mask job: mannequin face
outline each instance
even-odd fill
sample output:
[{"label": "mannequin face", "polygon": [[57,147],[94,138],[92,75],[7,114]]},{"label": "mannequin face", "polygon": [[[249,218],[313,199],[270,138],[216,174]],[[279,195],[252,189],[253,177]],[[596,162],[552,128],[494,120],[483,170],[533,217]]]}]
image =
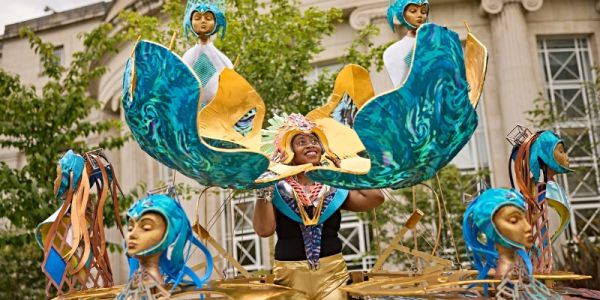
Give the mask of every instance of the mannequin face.
[{"label": "mannequin face", "polygon": [[127,254],[132,257],[137,255],[137,254],[154,246],[161,242],[166,232],[166,223],[164,218],[159,213],[150,212],[142,215],[139,219],[129,218],[128,223],[128,233],[126,238],[127,248]]},{"label": "mannequin face", "polygon": [[426,22],[428,14],[428,9],[429,9],[428,5],[423,5],[409,4],[406,8],[404,12],[404,17],[406,21],[417,29]]},{"label": "mannequin face", "polygon": [[215,27],[215,15],[211,12],[207,12],[203,13],[196,11],[192,15],[192,25],[194,32],[200,36],[207,36],[214,31]]},{"label": "mannequin face", "polygon": [[500,234],[511,241],[523,245],[528,249],[532,248],[533,242],[532,228],[526,219],[525,212],[514,206],[509,205],[501,208],[493,217],[493,221]]},{"label": "mannequin face", "polygon": [[555,148],[554,153],[554,159],[563,167],[568,168],[569,166],[569,159],[568,155],[565,150],[563,143],[559,143]]}]

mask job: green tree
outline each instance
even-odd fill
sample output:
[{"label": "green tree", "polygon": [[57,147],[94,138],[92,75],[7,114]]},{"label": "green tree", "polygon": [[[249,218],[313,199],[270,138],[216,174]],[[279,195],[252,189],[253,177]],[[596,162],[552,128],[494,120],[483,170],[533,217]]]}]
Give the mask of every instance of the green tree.
[{"label": "green tree", "polygon": [[54,55],[54,45],[44,42],[29,29],[21,30],[21,36],[29,39],[30,47],[40,56],[43,68],[42,73],[48,80],[41,91],[22,83],[19,77],[0,69],[0,105],[3,111],[3,117],[0,121],[0,147],[16,149],[25,156],[27,164],[19,169],[9,167],[6,163],[0,161],[0,217],[7,225],[0,232],[0,299],[41,298],[44,292],[45,281],[40,268],[42,252],[35,243],[33,232],[37,224],[53,213],[61,203],[53,196],[53,182],[56,175],[56,163],[60,156],[69,149],[82,153],[91,149],[85,142],[91,135],[99,135],[103,137],[99,144],[92,146],[107,149],[113,149],[122,146],[126,138],[113,132],[120,132],[121,124],[118,120],[91,122],[88,118],[94,109],[100,109],[100,103],[89,95],[90,84],[106,72],[106,68],[95,64],[102,56],[116,52],[125,35],[108,35],[113,29],[111,25],[105,24],[81,36],[86,51],[74,53],[72,63],[66,67],[62,66],[58,57]]}]

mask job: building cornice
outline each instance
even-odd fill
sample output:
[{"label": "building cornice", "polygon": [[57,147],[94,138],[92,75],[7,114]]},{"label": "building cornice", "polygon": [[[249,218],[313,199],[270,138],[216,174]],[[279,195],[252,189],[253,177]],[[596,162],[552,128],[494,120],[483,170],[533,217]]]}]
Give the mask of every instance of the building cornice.
[{"label": "building cornice", "polygon": [[352,11],[349,17],[349,23],[352,28],[356,30],[361,30],[371,24],[373,20],[381,18],[386,18],[386,14],[388,2],[387,0],[382,1],[377,1],[374,3],[367,5],[361,6]]},{"label": "building cornice", "polygon": [[38,18],[8,25],[5,28],[4,35],[0,36],[0,40],[10,39],[19,36],[19,32],[22,28],[27,27],[31,28],[34,32],[38,32],[84,21],[97,18],[103,18],[112,4],[105,2],[100,2],[94,4],[52,14]]},{"label": "building cornice", "polygon": [[497,14],[501,12],[506,4],[513,3],[519,3],[528,11],[536,11],[540,9],[543,5],[543,0],[481,0],[481,7],[484,12],[490,14]]}]

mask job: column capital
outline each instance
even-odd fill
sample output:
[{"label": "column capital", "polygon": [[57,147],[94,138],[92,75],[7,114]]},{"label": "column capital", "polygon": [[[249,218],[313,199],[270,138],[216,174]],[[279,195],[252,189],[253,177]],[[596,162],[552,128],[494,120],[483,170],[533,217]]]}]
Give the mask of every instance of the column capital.
[{"label": "column capital", "polygon": [[500,13],[503,9],[505,4],[512,3],[519,3],[528,11],[536,11],[540,9],[543,4],[543,0],[481,0],[481,7],[483,11],[489,14],[496,14]]},{"label": "column capital", "polygon": [[350,14],[349,19],[349,23],[352,28],[356,30],[361,30],[371,24],[374,19],[383,18],[387,18],[387,11],[388,1],[386,0],[383,1],[379,0],[375,1],[375,3],[358,7]]}]

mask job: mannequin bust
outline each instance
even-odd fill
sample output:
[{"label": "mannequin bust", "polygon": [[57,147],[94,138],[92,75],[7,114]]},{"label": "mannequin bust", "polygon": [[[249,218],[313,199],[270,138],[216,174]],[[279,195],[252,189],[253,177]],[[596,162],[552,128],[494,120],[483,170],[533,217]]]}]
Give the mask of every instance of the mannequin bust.
[{"label": "mannequin bust", "polygon": [[[531,275],[532,271],[530,259],[527,253],[533,244],[532,226],[527,222],[525,199],[518,191],[510,189],[494,188],[483,191],[470,205],[465,212],[463,220],[463,234],[469,252],[473,254],[471,258],[473,266],[480,272],[478,279],[486,279],[491,268],[496,270],[495,277],[500,279],[509,276],[517,275],[521,266],[527,267],[527,274]],[[516,269],[517,274],[511,274]]]},{"label": "mannequin bust", "polygon": [[388,10],[388,22],[394,32],[395,32],[394,18],[398,20],[402,26],[408,30],[404,38],[396,42],[386,49],[383,55],[384,64],[395,89],[402,86],[410,69],[416,38],[416,33],[419,27],[427,22],[429,14],[429,5],[428,0],[397,0],[390,3]]},{"label": "mannequin bust", "polygon": [[[165,297],[170,297],[170,291],[166,289],[165,283],[170,282],[169,290],[173,291],[181,283],[192,284],[201,289],[210,276],[212,271],[212,257],[207,249],[194,235],[190,223],[184,210],[178,200],[167,195],[157,194],[152,194],[134,203],[127,212],[128,230],[125,247],[130,267],[130,279],[117,299],[127,299],[131,296],[136,297],[142,295],[151,296],[146,293],[159,294]],[[207,263],[206,273],[200,279],[187,265],[192,245],[198,247],[205,256]]]},{"label": "mannequin bust", "polygon": [[211,40],[212,36],[221,32],[221,38],[224,37],[226,29],[226,19],[224,14],[225,6],[224,1],[196,0],[188,0],[183,22],[184,34],[188,39],[190,35],[198,39],[197,44],[184,53],[182,60],[195,72],[202,84],[203,90],[201,102],[202,107],[209,103],[215,96],[218,88],[219,76],[224,68],[233,68],[233,64],[229,58],[214,46]]}]

